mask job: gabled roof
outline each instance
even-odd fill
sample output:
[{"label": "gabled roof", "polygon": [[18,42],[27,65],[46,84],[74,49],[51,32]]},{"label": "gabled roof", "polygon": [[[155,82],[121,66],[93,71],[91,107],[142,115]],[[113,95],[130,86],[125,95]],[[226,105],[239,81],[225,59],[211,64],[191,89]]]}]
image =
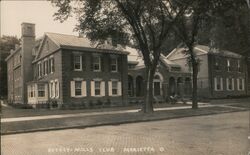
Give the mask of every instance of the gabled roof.
[{"label": "gabled roof", "polygon": [[46,35],[55,43],[60,47],[63,46],[72,46],[81,47],[85,47],[94,48],[91,46],[91,42],[87,39],[82,37],[78,37],[73,35],[60,34],[56,33],[46,32],[45,35]]},{"label": "gabled roof", "polygon": [[[197,55],[210,54],[214,54],[221,55],[229,57],[241,58],[242,57],[241,55],[227,50],[223,50],[213,49],[208,46],[202,45],[197,45],[194,47],[194,51]],[[183,47],[178,47],[180,48],[176,48],[169,53],[166,57],[169,58],[174,55],[177,56],[173,59],[179,59],[184,58],[186,57],[184,53],[182,52],[187,49]]]},{"label": "gabled roof", "polygon": [[127,54],[129,53],[125,51],[114,47],[112,46],[107,46],[107,49],[106,46],[101,46],[100,48],[96,47],[93,46],[96,46],[92,44],[91,41],[86,38],[82,37],[78,37],[78,36],[62,34],[48,32],[44,34],[46,35],[57,45],[61,48],[74,49],[84,50],[93,51],[104,53],[122,54]]}]

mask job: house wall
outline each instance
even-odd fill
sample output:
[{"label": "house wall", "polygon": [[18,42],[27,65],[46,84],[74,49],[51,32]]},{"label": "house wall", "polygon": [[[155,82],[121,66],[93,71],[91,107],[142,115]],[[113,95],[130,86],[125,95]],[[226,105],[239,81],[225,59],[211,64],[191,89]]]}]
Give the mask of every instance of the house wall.
[{"label": "house wall", "polygon": [[[118,55],[118,72],[110,72],[109,68],[110,64],[109,57],[110,59],[110,54],[104,53],[101,54],[102,64],[102,72],[92,72],[91,66],[92,56],[93,52],[83,51],[74,51],[66,49],[62,51],[62,84],[63,100],[64,104],[68,104],[69,105],[73,103],[76,104],[80,104],[90,102],[94,103],[101,102],[105,103],[109,101],[115,105],[123,105],[127,104],[127,55]],[[86,89],[87,87],[86,97],[76,98],[78,97],[71,97],[71,81],[78,78],[80,78],[86,81]],[[103,97],[99,97],[91,96],[91,80],[98,78],[105,82],[105,94]],[[108,82],[112,79],[116,79],[122,82],[122,96],[109,96],[108,91],[109,91]],[[73,66],[73,52],[78,52],[83,55],[84,59],[82,63],[84,66],[82,71],[74,71]]]},{"label": "house wall", "polygon": [[[200,54],[196,56],[200,59],[200,64],[198,68],[197,86],[198,88],[198,96],[204,98],[210,97],[210,88],[208,70],[208,58],[207,54]],[[181,57],[183,58],[173,59],[170,60],[180,65],[181,67],[181,71],[185,73],[189,73],[193,71],[192,70],[189,66],[187,62],[187,58],[185,57]]]},{"label": "house wall", "polygon": [[[247,95],[247,73],[246,75],[247,69],[246,62],[244,58],[234,58],[225,56],[211,55],[210,53],[209,58],[210,56],[209,61],[210,70],[211,92],[211,97],[214,98],[224,98],[230,96],[243,96]],[[215,82],[214,78],[217,77],[224,79],[223,80],[223,90],[217,91],[215,89]],[[233,78],[234,80],[234,90],[227,90],[227,78]],[[244,90],[238,90],[237,85],[237,79],[238,79],[240,78],[244,79],[245,83],[244,86]],[[231,61],[232,71],[227,71],[227,59],[230,59]],[[243,71],[239,72],[237,66],[237,61],[240,60],[242,65],[242,70]],[[219,59],[219,65],[220,69],[218,70],[215,69],[215,60],[216,58]]]},{"label": "house wall", "polygon": [[8,90],[8,101],[11,102],[14,100],[14,77],[13,66],[14,68],[13,64],[14,66],[13,61],[13,57],[11,57],[7,62],[7,74]]},{"label": "house wall", "polygon": [[39,63],[43,63],[45,60],[49,60],[52,56],[54,60],[54,71],[53,73],[49,73],[40,77],[38,75],[38,70],[35,75],[35,79],[39,82],[47,82],[48,84],[53,81],[56,80],[58,80],[59,84],[59,96],[57,98],[53,97],[50,97],[50,94],[47,95],[49,96],[48,98],[49,100],[53,100],[57,102],[58,104],[62,104],[63,102],[62,78],[62,52],[60,49],[59,51],[45,55],[44,56],[44,57],[39,60],[41,61],[39,61],[34,64],[33,64],[37,71],[38,69],[38,65]]}]

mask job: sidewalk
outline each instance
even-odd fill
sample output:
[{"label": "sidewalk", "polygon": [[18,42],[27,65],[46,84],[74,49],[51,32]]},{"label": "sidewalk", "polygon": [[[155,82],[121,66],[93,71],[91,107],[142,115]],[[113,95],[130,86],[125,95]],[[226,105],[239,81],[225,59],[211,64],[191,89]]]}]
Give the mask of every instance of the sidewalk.
[{"label": "sidewalk", "polygon": [[162,120],[179,118],[186,117],[205,115],[217,114],[231,112],[242,111],[249,110],[249,108],[243,107],[245,108],[226,105],[220,105],[202,104],[204,105],[199,105],[199,109],[194,110],[189,106],[172,107],[158,108],[154,108],[155,112],[152,114],[145,114],[138,112],[140,109],[124,110],[111,111],[99,112],[83,113],[67,114],[51,115],[45,116],[23,117],[11,118],[5,118],[1,120],[1,135],[11,134],[31,132],[40,131],[57,130],[61,129],[80,128],[92,127],[96,126],[107,125],[117,125],[125,123],[132,123],[150,121]]}]

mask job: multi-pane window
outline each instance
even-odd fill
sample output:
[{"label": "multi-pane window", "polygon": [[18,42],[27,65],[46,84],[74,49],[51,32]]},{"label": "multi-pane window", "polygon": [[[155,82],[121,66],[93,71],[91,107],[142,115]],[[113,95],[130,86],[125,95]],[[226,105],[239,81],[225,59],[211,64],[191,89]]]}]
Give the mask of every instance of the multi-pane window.
[{"label": "multi-pane window", "polygon": [[244,88],[245,82],[243,78],[239,78],[238,80],[237,78],[237,82],[238,90],[244,90]]},{"label": "multi-pane window", "polygon": [[242,72],[242,70],[241,61],[239,59],[237,62],[237,66],[238,72]]},{"label": "multi-pane window", "polygon": [[74,70],[75,70],[77,71],[82,70],[82,56],[80,55],[74,55]]},{"label": "multi-pane window", "polygon": [[219,70],[220,69],[219,66],[219,59],[217,58],[215,58],[215,65],[214,63],[215,67],[215,70]]},{"label": "multi-pane window", "polygon": [[82,82],[80,81],[75,81],[75,96],[81,96],[82,94]]},{"label": "multi-pane window", "polygon": [[227,71],[231,71],[231,62],[228,58],[227,61]]},{"label": "multi-pane window", "polygon": [[55,97],[57,98],[59,95],[59,85],[58,81],[55,81]]},{"label": "multi-pane window", "polygon": [[48,61],[46,60],[44,61],[45,65],[45,75],[49,74],[48,73]]},{"label": "multi-pane window", "polygon": [[54,64],[54,58],[52,58],[54,57],[50,58],[50,70],[52,74],[55,70],[54,67],[55,67]]},{"label": "multi-pane window", "polygon": [[112,81],[112,95],[117,95],[118,93],[118,82],[116,81]]},{"label": "multi-pane window", "polygon": [[93,59],[93,70],[96,71],[101,71],[101,60],[100,56],[94,56]]},{"label": "multi-pane window", "polygon": [[95,81],[95,89],[94,87],[95,91],[95,95],[101,95],[101,81]]},{"label": "multi-pane window", "polygon": [[42,65],[39,61],[38,66],[38,77],[41,77],[42,75]]},{"label": "multi-pane window", "polygon": [[38,97],[45,97],[45,85],[43,84],[38,84]]},{"label": "multi-pane window", "polygon": [[215,77],[214,80],[214,87],[216,91],[220,91],[223,90],[223,78]]},{"label": "multi-pane window", "polygon": [[117,58],[111,58],[111,71],[113,72],[117,72],[117,67],[118,69],[117,64]]},{"label": "multi-pane window", "polygon": [[227,90],[234,90],[234,79],[232,78],[227,78]]}]

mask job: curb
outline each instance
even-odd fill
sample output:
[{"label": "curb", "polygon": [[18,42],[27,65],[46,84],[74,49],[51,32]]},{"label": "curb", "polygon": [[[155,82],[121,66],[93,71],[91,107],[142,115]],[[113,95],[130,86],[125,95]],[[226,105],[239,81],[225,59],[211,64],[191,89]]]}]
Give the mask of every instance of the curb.
[{"label": "curb", "polygon": [[203,113],[199,114],[183,115],[166,117],[160,118],[152,118],[144,119],[130,120],[111,122],[101,123],[85,125],[66,126],[56,127],[51,127],[34,129],[22,130],[12,131],[1,133],[1,135],[8,135],[26,133],[41,132],[52,131],[68,129],[81,129],[95,127],[104,126],[115,125],[128,124],[133,123],[148,122],[165,120],[176,119],[189,117],[206,116],[211,115],[215,115],[229,113],[245,111],[249,111],[249,109],[239,110],[241,109],[233,109],[235,110],[231,110],[219,112]]}]

